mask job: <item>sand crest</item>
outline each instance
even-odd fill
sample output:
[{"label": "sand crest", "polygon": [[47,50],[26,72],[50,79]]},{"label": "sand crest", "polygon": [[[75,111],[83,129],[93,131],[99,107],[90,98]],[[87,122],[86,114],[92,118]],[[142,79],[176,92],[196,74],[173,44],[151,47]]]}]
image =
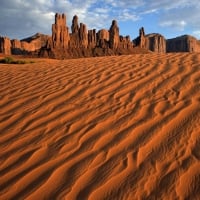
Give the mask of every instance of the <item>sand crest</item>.
[{"label": "sand crest", "polygon": [[153,54],[118,56],[64,60],[41,60],[34,63],[21,65],[0,64],[0,196],[0,200],[15,199],[49,199],[84,200],[121,199],[125,200],[140,199],[199,199],[200,193],[199,187],[200,183],[200,54],[183,53],[171,54]]}]

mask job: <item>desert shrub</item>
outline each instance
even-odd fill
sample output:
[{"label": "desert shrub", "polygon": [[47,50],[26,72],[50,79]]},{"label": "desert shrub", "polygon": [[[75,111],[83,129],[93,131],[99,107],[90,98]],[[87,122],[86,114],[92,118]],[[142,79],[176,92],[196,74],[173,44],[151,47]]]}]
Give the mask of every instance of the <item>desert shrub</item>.
[{"label": "desert shrub", "polygon": [[6,57],[2,59],[1,58],[0,63],[9,64],[23,64],[30,63],[34,63],[34,61],[30,61],[20,60],[15,60],[11,57]]},{"label": "desert shrub", "polygon": [[15,60],[13,64],[26,64],[27,62],[23,60],[16,60],[16,62]]},{"label": "desert shrub", "polygon": [[11,57],[6,57],[0,60],[1,63],[9,64],[12,64],[14,61],[15,60]]}]

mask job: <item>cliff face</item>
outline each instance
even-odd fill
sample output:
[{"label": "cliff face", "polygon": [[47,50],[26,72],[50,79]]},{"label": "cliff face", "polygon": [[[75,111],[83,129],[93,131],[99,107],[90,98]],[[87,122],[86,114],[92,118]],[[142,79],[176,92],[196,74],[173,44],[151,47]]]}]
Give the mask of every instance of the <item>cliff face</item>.
[{"label": "cliff face", "polygon": [[12,54],[16,55],[27,54],[30,52],[32,52],[39,51],[39,50],[47,45],[47,41],[49,40],[50,36],[37,33],[35,35],[25,39],[21,40],[21,41],[16,39],[10,40],[9,38],[5,37],[0,37],[0,51],[1,53],[9,55]]},{"label": "cliff face", "polygon": [[165,38],[161,35],[159,34],[155,34],[156,33],[152,34],[149,34],[145,36],[145,45],[146,49],[147,49],[154,52],[161,53],[166,53],[166,42]]},{"label": "cliff face", "polygon": [[7,54],[5,55],[10,55],[11,53],[11,42],[9,38],[5,37],[0,37],[0,53]]},{"label": "cliff face", "polygon": [[22,48],[21,41],[16,39],[12,40],[11,39],[11,43],[12,49],[11,47],[12,54],[13,54],[17,55],[22,54]]},{"label": "cliff face", "polygon": [[140,47],[140,48],[148,50],[159,53],[165,53],[166,51],[166,39],[161,34],[155,33],[145,35],[145,32],[143,27],[139,29],[139,36],[133,41],[135,45]]},{"label": "cliff face", "polygon": [[200,43],[195,37],[188,35],[185,35],[171,39],[168,39],[167,42],[167,52],[200,52]]},{"label": "cliff face", "polygon": [[21,49],[24,51],[31,52],[39,50],[44,47],[46,46],[48,39],[49,41],[50,36],[38,33],[32,36],[33,37],[26,38],[22,40],[21,41]]}]

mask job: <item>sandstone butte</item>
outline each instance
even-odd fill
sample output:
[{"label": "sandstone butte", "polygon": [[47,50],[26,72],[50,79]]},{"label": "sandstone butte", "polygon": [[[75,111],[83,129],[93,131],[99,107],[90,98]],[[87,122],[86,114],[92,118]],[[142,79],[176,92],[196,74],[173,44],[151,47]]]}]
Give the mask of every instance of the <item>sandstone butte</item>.
[{"label": "sandstone butte", "polygon": [[25,55],[45,57],[56,58],[69,58],[88,57],[110,55],[115,55],[130,54],[138,52],[142,53],[153,52],[163,53],[170,52],[200,52],[200,42],[193,36],[186,35],[171,39],[166,40],[165,37],[157,33],[145,34],[143,26],[139,31],[139,36],[131,41],[130,36],[123,36],[119,35],[119,28],[116,20],[113,20],[109,30],[103,29],[96,31],[96,29],[88,30],[86,25],[78,22],[78,16],[76,15],[72,18],[71,33],[66,24],[66,15],[57,13],[55,15],[55,22],[52,26],[52,36],[38,33],[31,37],[20,40],[15,39],[11,40],[7,37],[0,36],[0,53],[8,55]]}]

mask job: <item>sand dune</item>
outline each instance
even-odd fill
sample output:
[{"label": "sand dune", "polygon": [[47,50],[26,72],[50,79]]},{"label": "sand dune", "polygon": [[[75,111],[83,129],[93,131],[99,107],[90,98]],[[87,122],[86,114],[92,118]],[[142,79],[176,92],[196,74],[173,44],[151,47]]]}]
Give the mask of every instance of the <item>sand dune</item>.
[{"label": "sand dune", "polygon": [[110,200],[165,199],[196,200],[200,198],[200,54],[176,53],[178,54],[141,54],[128,56],[91,58],[68,60],[39,60],[32,64],[16,65],[0,65],[0,185],[0,200],[17,199],[23,199],[34,200],[38,199],[93,200]]}]

